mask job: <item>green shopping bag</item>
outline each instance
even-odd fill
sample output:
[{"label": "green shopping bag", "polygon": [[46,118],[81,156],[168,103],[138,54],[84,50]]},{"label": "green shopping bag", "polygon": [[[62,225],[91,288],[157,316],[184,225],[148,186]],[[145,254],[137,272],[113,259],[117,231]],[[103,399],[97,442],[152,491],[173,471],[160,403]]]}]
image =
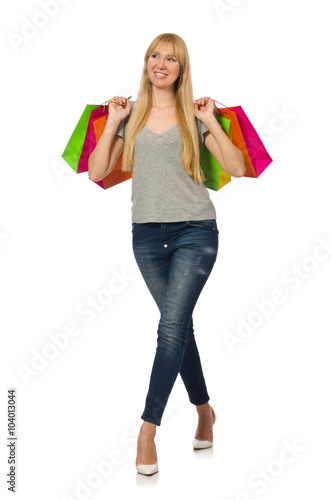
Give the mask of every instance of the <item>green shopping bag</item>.
[{"label": "green shopping bag", "polygon": [[[222,170],[220,165],[212,155],[207,148],[204,143],[200,143],[200,163],[205,179],[204,183],[207,188],[217,191],[229,182],[231,181],[231,176],[227,173]],[[222,116],[214,115],[222,127],[224,131],[232,142],[232,133],[231,120]]]},{"label": "green shopping bag", "polygon": [[62,155],[62,157],[76,173],[80,173],[80,170],[78,168],[79,160],[81,155],[86,134],[89,120],[90,114],[93,109],[99,108],[99,105],[86,105],[86,106],[72,134]]}]

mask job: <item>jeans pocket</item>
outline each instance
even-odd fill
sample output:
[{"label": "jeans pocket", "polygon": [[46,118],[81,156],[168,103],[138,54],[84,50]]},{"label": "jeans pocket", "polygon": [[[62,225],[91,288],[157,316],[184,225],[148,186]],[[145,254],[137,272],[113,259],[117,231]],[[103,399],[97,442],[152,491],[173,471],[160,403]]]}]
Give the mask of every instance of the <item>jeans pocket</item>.
[{"label": "jeans pocket", "polygon": [[187,221],[187,224],[192,227],[204,228],[205,229],[214,231],[218,231],[217,224],[215,219],[211,219],[209,220],[203,220]]},{"label": "jeans pocket", "polygon": [[132,231],[132,235],[133,237],[136,233],[138,229],[138,223],[132,223],[132,228],[131,233]]}]

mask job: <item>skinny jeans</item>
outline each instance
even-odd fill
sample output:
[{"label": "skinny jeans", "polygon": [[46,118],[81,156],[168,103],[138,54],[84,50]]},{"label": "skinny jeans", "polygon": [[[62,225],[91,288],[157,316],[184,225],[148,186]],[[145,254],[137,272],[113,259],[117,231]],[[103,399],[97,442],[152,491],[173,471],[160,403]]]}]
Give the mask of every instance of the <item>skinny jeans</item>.
[{"label": "skinny jeans", "polygon": [[210,274],[216,260],[218,249],[218,227],[215,219],[165,223],[132,223],[132,246],[135,259],[144,280],[159,309],[160,317],[157,332],[157,343],[144,410],[141,416],[143,420],[160,426],[162,417],[170,394],[179,373],[188,393],[189,401],[195,405],[202,405],[210,400],[206,386],[194,333],[192,314],[198,298]]}]

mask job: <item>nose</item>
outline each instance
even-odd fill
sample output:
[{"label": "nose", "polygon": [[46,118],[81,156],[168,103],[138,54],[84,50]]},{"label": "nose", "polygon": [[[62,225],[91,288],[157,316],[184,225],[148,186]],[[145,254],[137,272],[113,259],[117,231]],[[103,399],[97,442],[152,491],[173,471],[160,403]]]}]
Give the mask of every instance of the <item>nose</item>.
[{"label": "nose", "polygon": [[163,68],[164,70],[165,66],[165,57],[161,57],[163,58],[159,58],[159,60],[157,66],[159,69]]}]

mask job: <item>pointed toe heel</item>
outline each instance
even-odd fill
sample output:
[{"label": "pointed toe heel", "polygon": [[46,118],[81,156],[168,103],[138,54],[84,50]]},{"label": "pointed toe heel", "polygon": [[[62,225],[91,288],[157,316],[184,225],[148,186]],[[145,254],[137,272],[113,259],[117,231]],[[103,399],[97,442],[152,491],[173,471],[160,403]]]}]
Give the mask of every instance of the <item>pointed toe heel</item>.
[{"label": "pointed toe heel", "polygon": [[213,442],[209,441],[208,441],[193,439],[193,448],[196,449],[203,449],[210,448],[213,446]]},{"label": "pointed toe heel", "polygon": [[154,464],[137,464],[136,467],[138,473],[140,474],[149,476],[154,474],[158,472],[158,464],[156,463]]},{"label": "pointed toe heel", "polygon": [[[199,440],[194,438],[193,441],[193,448],[196,449],[205,449],[210,448],[213,446],[213,442],[211,441],[203,440]],[[216,422],[217,416],[214,410],[215,409],[212,409],[214,417],[214,423]]]}]

